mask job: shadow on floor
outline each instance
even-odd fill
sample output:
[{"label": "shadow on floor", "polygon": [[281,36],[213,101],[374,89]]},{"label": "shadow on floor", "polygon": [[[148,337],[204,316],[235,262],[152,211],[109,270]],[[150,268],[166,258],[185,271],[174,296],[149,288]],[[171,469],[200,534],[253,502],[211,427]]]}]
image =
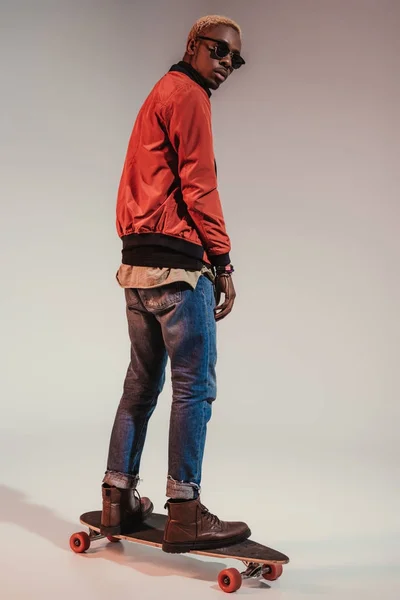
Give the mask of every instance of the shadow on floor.
[{"label": "shadow on floor", "polygon": [[160,549],[132,543],[126,541],[118,543],[111,543],[104,539],[94,542],[86,554],[74,555],[69,547],[69,539],[72,533],[79,531],[87,531],[87,528],[77,523],[69,522],[58,515],[50,508],[30,502],[22,492],[0,484],[0,522],[16,525],[47,540],[59,548],[71,553],[71,559],[82,560],[102,559],[109,560],[121,565],[130,567],[141,573],[154,576],[164,576],[179,575],[196,579],[215,582],[220,571],[227,566],[226,563],[205,561],[193,556],[186,555],[175,555],[164,553]]}]

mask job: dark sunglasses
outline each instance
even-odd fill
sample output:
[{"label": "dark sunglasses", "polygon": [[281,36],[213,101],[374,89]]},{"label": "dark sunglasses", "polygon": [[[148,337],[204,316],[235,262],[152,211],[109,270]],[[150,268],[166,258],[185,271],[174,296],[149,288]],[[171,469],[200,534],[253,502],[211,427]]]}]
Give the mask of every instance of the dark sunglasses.
[{"label": "dark sunglasses", "polygon": [[197,39],[207,40],[215,42],[216,44],[212,49],[210,47],[211,57],[215,59],[220,59],[224,58],[230,54],[233,69],[237,69],[246,63],[238,52],[232,52],[230,49],[228,44],[224,41],[218,40],[213,38],[202,36],[197,36]]}]

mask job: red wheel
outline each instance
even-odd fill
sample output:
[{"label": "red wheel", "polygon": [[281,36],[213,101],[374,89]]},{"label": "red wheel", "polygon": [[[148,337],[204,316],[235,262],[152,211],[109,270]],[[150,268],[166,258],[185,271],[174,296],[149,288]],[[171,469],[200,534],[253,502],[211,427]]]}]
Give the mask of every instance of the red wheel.
[{"label": "red wheel", "polygon": [[229,568],[224,570],[219,573],[218,578],[218,582],[219,586],[224,592],[231,593],[236,591],[240,588],[242,583],[242,579],[241,575],[237,569],[233,568]]},{"label": "red wheel", "polygon": [[73,552],[78,553],[82,553],[89,549],[90,545],[90,538],[86,532],[79,532],[73,534],[70,538],[70,547]]},{"label": "red wheel", "polygon": [[283,567],[282,564],[272,563],[273,564],[265,565],[265,567],[268,567],[268,572],[262,573],[262,577],[267,580],[272,581],[276,580],[281,576],[283,571]]},{"label": "red wheel", "polygon": [[111,536],[107,536],[107,540],[110,542],[115,543],[120,542],[120,539],[112,536],[110,535]]}]

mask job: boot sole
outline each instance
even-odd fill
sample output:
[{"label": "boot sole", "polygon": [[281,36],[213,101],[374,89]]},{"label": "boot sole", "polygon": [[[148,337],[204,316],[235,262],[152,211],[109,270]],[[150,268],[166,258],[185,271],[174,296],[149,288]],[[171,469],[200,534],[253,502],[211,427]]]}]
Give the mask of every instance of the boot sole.
[{"label": "boot sole", "polygon": [[186,553],[191,551],[204,550],[209,550],[223,548],[243,542],[251,536],[251,532],[249,528],[244,533],[230,538],[215,540],[187,542],[178,542],[174,543],[163,541],[162,546],[162,551],[169,553]]}]

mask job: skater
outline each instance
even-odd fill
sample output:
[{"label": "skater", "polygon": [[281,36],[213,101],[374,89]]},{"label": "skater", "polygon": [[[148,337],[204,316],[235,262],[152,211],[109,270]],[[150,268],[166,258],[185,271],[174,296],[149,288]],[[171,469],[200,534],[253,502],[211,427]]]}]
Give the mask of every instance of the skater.
[{"label": "skater", "polygon": [[241,29],[232,19],[213,15],[199,19],[190,30],[183,60],[174,65],[155,85],[138,114],[128,146],[117,198],[117,230],[122,242],[122,263],[117,274],[119,285],[125,290],[126,308],[131,347],[131,358],[111,435],[107,467],[102,486],[102,532],[109,535],[130,531],[137,521],[149,517],[153,509],[153,502],[137,493],[140,463],[148,424],[164,384],[167,358],[170,357],[173,394],[169,430],[168,473],[166,490],[168,517],[164,534],[163,551],[180,552],[224,546],[245,540],[251,535],[247,523],[222,521],[202,504],[200,498],[201,473],[207,426],[216,396],[216,323],[231,312],[235,298],[230,255],[231,245],[227,234],[217,186],[217,177],[212,138],[210,96],[245,62],[241,56]]}]

